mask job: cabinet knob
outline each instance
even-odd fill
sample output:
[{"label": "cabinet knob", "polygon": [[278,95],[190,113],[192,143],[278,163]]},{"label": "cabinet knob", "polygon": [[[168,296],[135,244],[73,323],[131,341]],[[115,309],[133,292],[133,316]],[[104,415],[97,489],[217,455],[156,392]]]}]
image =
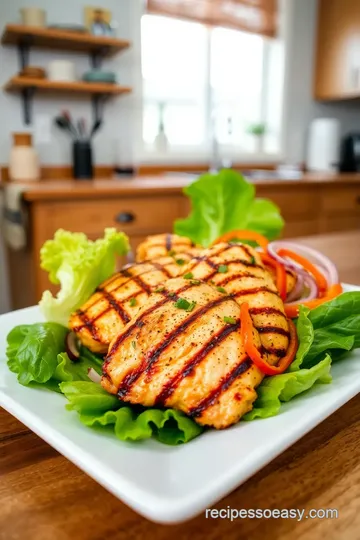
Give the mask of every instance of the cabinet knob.
[{"label": "cabinet knob", "polygon": [[133,213],[129,212],[121,212],[115,216],[115,221],[119,223],[130,223],[134,221],[135,221],[136,217]]}]

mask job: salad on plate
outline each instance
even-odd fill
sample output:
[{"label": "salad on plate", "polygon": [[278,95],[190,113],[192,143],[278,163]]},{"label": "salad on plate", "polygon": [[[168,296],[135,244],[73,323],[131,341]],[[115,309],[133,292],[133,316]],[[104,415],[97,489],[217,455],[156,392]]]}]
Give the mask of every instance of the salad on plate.
[{"label": "salad on plate", "polygon": [[130,252],[128,236],[113,229],[106,229],[102,239],[91,241],[83,234],[60,230],[41,248],[41,266],[59,289],[56,297],[45,291],[39,305],[46,322],[13,327],[7,338],[7,364],[22,385],[39,387],[62,394],[67,400],[66,407],[90,428],[111,431],[121,440],[139,440],[154,437],[162,443],[173,445],[188,442],[208,429],[225,429],[239,422],[265,418],[281,413],[281,404],[311,389],[314,385],[331,383],[331,366],[351,350],[360,347],[360,291],[344,292],[335,266],[327,257],[303,244],[279,239],[284,223],[277,207],[269,200],[255,198],[255,188],[235,171],[224,170],[217,174],[205,174],[183,190],[193,203],[190,216],[174,223],[174,232],[148,237],[137,249],[135,260],[116,272],[116,258]]}]

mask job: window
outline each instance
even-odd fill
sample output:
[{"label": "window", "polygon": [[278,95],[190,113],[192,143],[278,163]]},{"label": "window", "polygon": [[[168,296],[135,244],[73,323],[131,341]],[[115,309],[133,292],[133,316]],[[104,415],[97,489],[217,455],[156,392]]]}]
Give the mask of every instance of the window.
[{"label": "window", "polygon": [[[191,22],[154,15],[144,15],[142,19],[143,128],[144,151],[148,155],[173,155],[179,152],[210,157],[215,143],[233,159],[245,155],[275,154],[280,153],[283,73],[282,50],[278,41],[253,34],[219,27],[211,29],[199,23]],[[251,128],[260,130],[265,125],[264,136],[251,134]]]}]

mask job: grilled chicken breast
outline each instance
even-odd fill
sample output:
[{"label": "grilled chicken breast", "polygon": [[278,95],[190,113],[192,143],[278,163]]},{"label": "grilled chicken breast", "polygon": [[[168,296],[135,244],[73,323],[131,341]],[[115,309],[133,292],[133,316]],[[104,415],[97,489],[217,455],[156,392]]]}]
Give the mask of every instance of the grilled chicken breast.
[{"label": "grilled chicken breast", "polygon": [[[110,346],[108,355],[103,367],[102,387],[109,392],[118,395],[121,400],[146,406],[164,406],[181,410],[200,424],[221,429],[235,423],[252,408],[252,404],[256,397],[256,388],[263,378],[263,374],[246,355],[239,329],[240,305],[231,297],[221,292],[214,287],[196,280],[173,279],[166,282],[166,286],[159,292],[152,293],[146,303],[131,322],[121,330]],[[258,333],[270,323],[275,324],[275,314],[263,312],[266,320],[258,323],[256,332],[257,346],[266,354],[262,334]],[[279,351],[287,350],[288,342],[287,332],[278,334],[277,346]],[[252,304],[263,304],[263,290],[253,294]],[[277,309],[273,299],[278,297],[271,292],[267,300],[267,307]],[[193,310],[180,309],[179,299],[185,299]],[[272,347],[267,361],[273,363],[279,359]],[[281,316],[281,324],[285,327],[286,319]]]},{"label": "grilled chicken breast", "polygon": [[137,247],[136,260],[139,262],[151,260],[168,255],[170,251],[173,255],[185,252],[191,254],[196,254],[198,250],[194,246],[190,239],[173,234],[160,234],[158,235],[150,236],[142,243]]},{"label": "grilled chicken breast", "polygon": [[285,315],[283,303],[279,295],[272,276],[264,266],[257,251],[245,244],[235,244],[219,243],[195,256],[184,269],[185,274],[191,272],[194,279],[202,280],[210,283],[231,295],[240,304],[245,301],[249,303],[250,313],[261,337],[262,344],[270,354],[273,350],[271,361],[276,363],[280,357],[285,355],[288,345],[288,323]]},{"label": "grilled chicken breast", "polygon": [[135,316],[139,309],[147,300],[152,288],[170,278],[178,276],[182,273],[183,267],[179,262],[188,261],[190,257],[187,253],[179,255],[178,264],[175,258],[167,256],[154,261],[130,265],[114,275],[98,287],[96,291],[82,307],[70,316],[69,328],[74,331],[83,344],[95,353],[106,353],[110,343],[126,324]]}]

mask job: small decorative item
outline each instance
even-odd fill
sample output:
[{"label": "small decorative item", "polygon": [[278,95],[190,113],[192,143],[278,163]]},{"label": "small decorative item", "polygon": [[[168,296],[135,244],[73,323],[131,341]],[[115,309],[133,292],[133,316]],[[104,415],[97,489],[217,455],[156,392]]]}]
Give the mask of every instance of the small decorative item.
[{"label": "small decorative item", "polygon": [[71,82],[76,80],[76,76],[75,63],[71,61],[67,60],[60,60],[52,60],[48,65],[48,79],[54,81]]},{"label": "small decorative item", "polygon": [[166,104],[163,102],[158,103],[159,118],[158,133],[155,138],[154,143],[156,150],[160,152],[166,152],[168,145],[168,138],[165,131],[165,123],[164,118],[165,108]]},{"label": "small decorative item", "polygon": [[13,133],[13,146],[10,153],[9,167],[10,177],[12,181],[25,182],[38,180],[40,176],[38,157],[36,152],[32,145],[32,135],[29,133]]},{"label": "small decorative item", "polygon": [[250,124],[247,129],[247,133],[254,136],[256,139],[256,152],[261,153],[263,148],[263,138],[266,132],[266,125],[263,123],[253,123],[255,124]]},{"label": "small decorative item", "polygon": [[112,14],[109,10],[99,7],[84,7],[85,23],[90,32],[94,35],[99,36],[113,36],[113,30],[111,24],[112,18]]},{"label": "small decorative item", "polygon": [[37,27],[46,27],[46,11],[40,8],[34,7],[28,7],[20,9],[21,21],[23,25]]}]

